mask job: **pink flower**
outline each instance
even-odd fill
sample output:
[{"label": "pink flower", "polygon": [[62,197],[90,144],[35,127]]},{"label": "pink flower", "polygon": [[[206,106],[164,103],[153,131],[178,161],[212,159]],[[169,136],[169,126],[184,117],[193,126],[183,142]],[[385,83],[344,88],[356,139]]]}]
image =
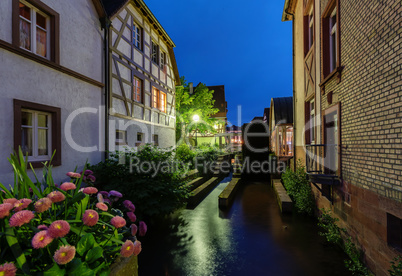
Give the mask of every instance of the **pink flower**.
[{"label": "pink flower", "polygon": [[27,210],[23,210],[16,213],[11,217],[9,221],[9,225],[12,227],[16,227],[17,226],[19,227],[25,224],[30,222],[34,217],[34,213],[31,211]]},{"label": "pink flower", "polygon": [[12,276],[16,275],[17,269],[13,263],[7,263],[6,261],[6,263],[0,266],[0,275],[8,276]]},{"label": "pink flower", "polygon": [[68,182],[63,183],[60,187],[60,189],[64,190],[62,191],[67,191],[76,189],[76,185],[74,183]]},{"label": "pink flower", "polygon": [[135,212],[135,208],[134,204],[130,201],[129,200],[125,200],[124,202],[123,200],[123,205],[128,209],[133,212]]},{"label": "pink flower", "polygon": [[146,226],[145,222],[141,221],[139,223],[139,236],[144,236],[146,234],[147,230],[147,224]]},{"label": "pink flower", "polygon": [[36,212],[41,213],[47,211],[51,206],[52,202],[50,198],[45,197],[40,199],[34,204],[35,210]]},{"label": "pink flower", "polygon": [[93,173],[93,171],[89,170],[85,170],[84,174],[87,175],[92,175]]},{"label": "pink flower", "polygon": [[134,236],[136,235],[138,228],[135,224],[131,224],[130,229],[131,227],[131,235]]},{"label": "pink flower", "polygon": [[54,191],[50,193],[46,196],[54,203],[60,202],[65,200],[65,195],[59,191]]},{"label": "pink flower", "polygon": [[76,250],[74,246],[66,245],[67,246],[62,246],[56,251],[54,255],[54,259],[57,264],[62,265],[69,263],[74,257],[76,252]]},{"label": "pink flower", "polygon": [[14,203],[14,207],[15,207],[14,211],[17,212],[27,208],[32,201],[33,200],[26,198],[22,198],[24,199],[19,200]]},{"label": "pink flower", "polygon": [[120,253],[122,257],[130,257],[134,252],[134,243],[130,240],[126,240],[124,244],[122,245]]},{"label": "pink flower", "polygon": [[140,241],[136,240],[134,243],[134,253],[133,251],[134,256],[137,256],[141,251],[142,250],[141,243]]},{"label": "pink flower", "polygon": [[67,235],[68,234],[70,230],[70,226],[68,222],[63,220],[57,220],[52,223],[47,230],[50,237],[55,238],[63,237]]},{"label": "pink flower", "polygon": [[120,192],[113,190],[112,189],[109,193],[109,196],[112,196],[120,198],[122,197],[122,194]]},{"label": "pink flower", "polygon": [[2,203],[4,204],[0,204],[0,219],[2,219],[10,215],[10,210],[13,209],[13,205],[10,203]]},{"label": "pink flower", "polygon": [[73,172],[67,172],[69,173],[65,174],[71,178],[80,178],[81,176],[81,174]]},{"label": "pink flower", "polygon": [[99,193],[104,197],[108,197],[109,195],[109,193],[105,191],[100,191]]},{"label": "pink flower", "polygon": [[95,226],[99,219],[99,215],[98,214],[95,210],[89,210],[91,209],[87,210],[86,210],[83,216],[83,221],[84,225],[89,226]]},{"label": "pink flower", "polygon": [[108,206],[102,202],[98,202],[96,205],[97,208],[103,211],[107,211],[108,210]]},{"label": "pink flower", "polygon": [[42,224],[43,225],[39,225],[37,228],[40,230],[47,230],[48,228],[46,225]]},{"label": "pink flower", "polygon": [[8,199],[4,199],[3,202],[4,203],[9,203],[13,205],[14,207],[15,202],[19,201],[15,198],[6,198]]},{"label": "pink flower", "polygon": [[83,193],[90,195],[90,194],[94,194],[98,193],[98,190],[94,187],[86,187],[83,189]]},{"label": "pink flower", "polygon": [[136,215],[132,212],[127,212],[127,215],[131,222],[135,222],[136,220]]},{"label": "pink flower", "polygon": [[36,233],[31,242],[33,248],[37,249],[46,247],[49,244],[53,241],[53,238],[49,236],[48,232],[45,230]]},{"label": "pink flower", "polygon": [[126,224],[126,220],[123,218],[119,216],[116,216],[112,218],[110,222],[115,228],[120,228],[125,226]]},{"label": "pink flower", "polygon": [[88,180],[92,182],[95,182],[96,180],[95,176],[91,175],[89,175],[85,178]]}]

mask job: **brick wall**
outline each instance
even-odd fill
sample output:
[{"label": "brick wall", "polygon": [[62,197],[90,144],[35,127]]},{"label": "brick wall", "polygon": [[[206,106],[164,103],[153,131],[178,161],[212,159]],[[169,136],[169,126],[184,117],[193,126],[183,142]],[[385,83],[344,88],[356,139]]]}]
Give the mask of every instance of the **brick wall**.
[{"label": "brick wall", "polygon": [[[336,189],[334,204],[332,208],[352,235],[356,236],[359,243],[365,252],[367,263],[376,275],[385,275],[392,257],[399,253],[387,246],[386,225],[386,212],[402,218],[402,74],[402,22],[401,18],[402,10],[401,0],[372,1],[366,0],[340,0],[341,66],[345,66],[341,74],[341,81],[335,76],[323,86],[325,93],[321,98],[322,111],[340,101],[341,105],[341,113],[342,173],[343,184]],[[318,202],[320,207],[329,205],[325,198],[319,197]],[[327,102],[328,92],[333,92],[332,105]],[[321,0],[321,14],[329,0]],[[347,200],[348,204],[344,202],[346,196],[351,196]]]}]

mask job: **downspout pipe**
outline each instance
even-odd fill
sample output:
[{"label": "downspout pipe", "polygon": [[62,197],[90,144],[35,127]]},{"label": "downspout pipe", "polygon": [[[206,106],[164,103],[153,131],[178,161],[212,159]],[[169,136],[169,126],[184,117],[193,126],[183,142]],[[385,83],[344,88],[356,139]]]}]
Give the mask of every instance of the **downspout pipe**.
[{"label": "downspout pipe", "polygon": [[110,98],[110,73],[109,66],[110,62],[109,47],[109,33],[111,22],[107,17],[101,18],[101,25],[104,31],[104,75],[105,81],[104,96],[105,96],[104,100],[105,106],[104,104],[105,111],[104,109],[105,131],[105,137],[104,158],[105,160],[109,158],[109,120]]}]

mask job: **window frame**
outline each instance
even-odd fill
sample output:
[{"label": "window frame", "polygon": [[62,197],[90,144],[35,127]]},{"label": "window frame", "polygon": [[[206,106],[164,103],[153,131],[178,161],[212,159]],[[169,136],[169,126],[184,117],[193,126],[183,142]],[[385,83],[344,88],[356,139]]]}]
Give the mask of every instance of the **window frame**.
[{"label": "window frame", "polygon": [[151,102],[152,103],[151,106],[152,108],[156,108],[158,109],[159,100],[159,96],[160,90],[153,86],[152,85],[152,89]]},{"label": "window frame", "polygon": [[152,141],[154,146],[159,146],[159,138],[158,134],[153,134],[152,137]]},{"label": "window frame", "polygon": [[[39,58],[43,58],[45,60],[49,60],[59,64],[60,60],[59,45],[59,33],[60,17],[58,13],[45,4],[38,0],[13,0],[12,5],[12,42],[13,46],[19,49],[23,50],[32,55]],[[44,57],[35,53],[24,48],[20,47],[20,18],[19,3],[26,4],[33,7],[41,13],[45,15],[49,18],[49,28],[48,33],[49,39],[48,43],[49,47],[47,57]],[[31,38],[33,35],[31,32]]]},{"label": "window frame", "polygon": [[[21,143],[22,136],[21,134],[22,122],[21,122],[23,110],[30,110],[49,114],[50,118],[50,130],[48,135],[52,138],[49,141],[50,145],[50,149],[49,156],[51,157],[55,150],[56,152],[52,161],[52,165],[57,166],[61,166],[61,109],[56,107],[49,106],[25,101],[15,99],[13,100],[14,108],[14,149],[17,153]],[[43,158],[36,160],[31,158],[31,160],[28,160],[34,168],[43,167],[43,162],[51,160],[48,158]]]},{"label": "window frame", "polygon": [[[132,100],[139,103],[143,103],[143,80],[140,78],[134,75],[133,74],[132,89]],[[136,85],[136,81],[138,80],[139,82],[139,86]],[[140,90],[139,94],[137,93],[138,89],[137,91],[138,87]],[[138,101],[138,97],[140,98]]]},{"label": "window frame", "polygon": [[[395,216],[393,214],[387,213],[387,242],[388,246],[389,246],[400,252],[402,252],[402,219]],[[399,235],[399,237],[395,237]]]},{"label": "window frame", "polygon": [[[134,47],[141,51],[142,51],[143,47],[143,29],[133,18],[132,25],[132,43]],[[137,35],[139,36],[139,40],[137,40]]]},{"label": "window frame", "polygon": [[[341,70],[341,42],[340,5],[340,0],[330,0],[327,5],[322,15],[321,20],[321,42],[322,40],[321,46],[322,58],[321,56],[322,66],[322,79],[324,80],[333,76],[336,72]],[[332,49],[334,51],[336,60],[331,62],[332,57],[331,46],[331,37],[333,30],[333,28],[330,29],[331,15],[332,17],[334,12],[336,12],[335,19],[336,17],[335,39],[335,43],[336,49]],[[331,69],[331,63],[333,64]],[[325,83],[325,81],[322,82]]]},{"label": "window frame", "polygon": [[[137,132],[136,137],[136,142],[139,143],[144,143],[144,133],[140,132]],[[137,139],[140,137],[141,137],[141,139]]]},{"label": "window frame", "polygon": [[[159,110],[162,112],[167,113],[167,93],[160,91],[159,92]],[[163,94],[163,98],[162,96]],[[163,99],[163,103],[162,101]]]},{"label": "window frame", "polygon": [[164,71],[166,64],[167,66],[167,57],[166,53],[162,50],[158,51],[160,52],[160,66]]},{"label": "window frame", "polygon": [[[127,145],[127,131],[123,130],[116,130],[115,146],[116,145]],[[122,133],[122,137],[121,139],[119,138],[118,140],[117,136],[117,133]]]},{"label": "window frame", "polygon": [[304,27],[303,25],[304,31],[303,29],[304,36],[303,41],[304,39],[304,56],[307,56],[310,51],[314,46],[315,38],[315,34],[314,30],[315,26],[315,8],[314,1],[309,1],[309,2],[305,8],[304,13],[304,23],[303,21]]},{"label": "window frame", "polygon": [[151,56],[151,61],[159,66],[160,62],[160,56],[159,51],[160,53],[159,45],[152,40],[151,41],[151,53],[150,58]]}]

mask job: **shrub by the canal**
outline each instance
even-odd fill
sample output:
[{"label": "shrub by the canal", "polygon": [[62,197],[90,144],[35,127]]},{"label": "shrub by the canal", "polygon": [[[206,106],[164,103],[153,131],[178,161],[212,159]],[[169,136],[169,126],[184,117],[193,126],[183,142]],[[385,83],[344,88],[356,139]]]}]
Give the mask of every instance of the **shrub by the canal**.
[{"label": "shrub by the canal", "polygon": [[311,188],[306,176],[305,168],[301,165],[301,161],[299,160],[295,171],[293,171],[288,167],[282,175],[282,180],[283,184],[289,195],[295,203],[295,207],[299,213],[305,213],[303,214],[313,215],[315,208],[315,202]]},{"label": "shrub by the canal", "polygon": [[137,210],[138,216],[146,219],[157,216],[165,215],[170,213],[184,205],[188,195],[188,191],[182,184],[182,177],[184,174],[184,169],[180,163],[175,159],[173,151],[160,149],[154,146],[148,144],[143,146],[137,151],[117,152],[113,154],[104,162],[99,163],[90,167],[93,170],[97,180],[95,184],[99,189],[106,190],[118,189],[128,198],[138,205]]},{"label": "shrub by the canal", "polygon": [[320,215],[318,224],[324,231],[319,233],[320,235],[325,237],[328,242],[335,244],[341,247],[344,251],[349,257],[349,259],[345,260],[345,266],[351,271],[353,275],[363,276],[367,276],[372,275],[362,261],[362,256],[361,252],[353,242],[351,238],[347,233],[346,228],[340,228],[336,223],[340,220],[332,216],[331,215],[330,211],[326,211],[325,209],[321,209],[322,214]]},{"label": "shrub by the canal", "polygon": [[[111,195],[112,202],[107,202],[95,187],[81,187],[85,180],[90,182],[95,179],[91,171],[84,169],[84,173],[68,172],[69,181],[57,186],[53,181],[51,167],[46,165],[43,170],[43,180],[34,182],[28,177],[27,169],[28,163],[20,148],[18,155],[11,155],[10,162],[14,169],[15,179],[14,188],[7,189],[0,183],[0,275],[108,275],[110,266],[119,256],[126,257],[139,254],[141,250],[141,244],[135,237],[137,227],[143,235],[147,226],[142,222],[137,225],[125,219],[122,211],[129,212],[133,211],[133,203],[125,202],[126,208],[119,210],[112,208],[123,196],[115,190]],[[133,212],[129,218],[135,216]]]},{"label": "shrub by the canal", "polygon": [[189,164],[190,165],[189,167],[190,169],[194,169],[194,159],[196,155],[196,152],[190,149],[190,147],[186,144],[184,143],[182,144],[176,148],[175,153],[176,151],[176,157],[177,159],[185,164]]}]

